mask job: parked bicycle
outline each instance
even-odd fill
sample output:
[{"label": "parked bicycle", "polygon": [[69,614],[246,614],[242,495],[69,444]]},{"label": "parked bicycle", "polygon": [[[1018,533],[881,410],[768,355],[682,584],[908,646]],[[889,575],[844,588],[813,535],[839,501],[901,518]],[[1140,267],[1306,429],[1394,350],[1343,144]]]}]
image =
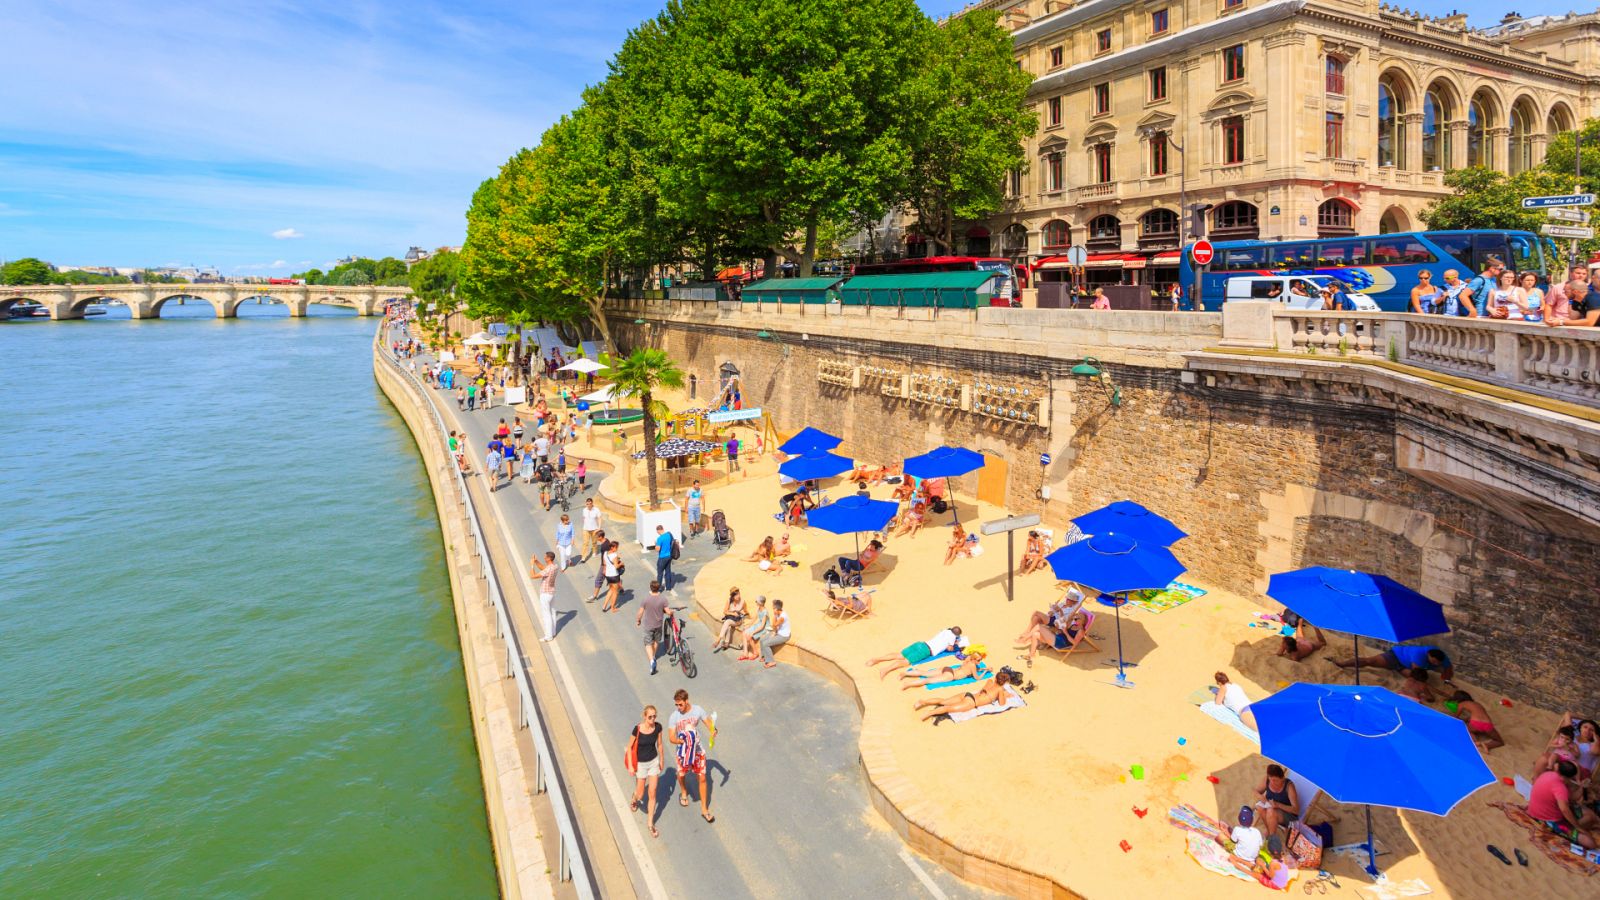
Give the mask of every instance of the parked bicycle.
[{"label": "parked bicycle", "polygon": [[686,678],[696,678],[697,670],[690,647],[686,644],[683,632],[683,620],[675,613],[685,611],[688,607],[679,607],[670,607],[664,619],[664,627],[666,646],[666,654],[670,664],[679,665]]},{"label": "parked bicycle", "polygon": [[553,484],[552,493],[554,502],[559,503],[563,511],[570,511],[572,499],[580,492],[575,478],[569,474],[556,479]]}]

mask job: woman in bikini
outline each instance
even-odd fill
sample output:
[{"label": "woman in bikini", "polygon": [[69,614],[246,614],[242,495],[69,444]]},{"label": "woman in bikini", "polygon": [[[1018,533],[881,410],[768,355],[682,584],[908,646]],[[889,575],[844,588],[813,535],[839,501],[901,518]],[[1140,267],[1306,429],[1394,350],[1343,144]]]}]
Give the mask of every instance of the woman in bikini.
[{"label": "woman in bikini", "polygon": [[925,722],[936,717],[952,713],[969,711],[1004,699],[1006,695],[1005,687],[1010,683],[1010,677],[1005,671],[996,673],[995,677],[976,691],[953,695],[949,697],[918,701],[913,709],[925,711],[920,719]]},{"label": "woman in bikini", "polygon": [[972,542],[968,540],[968,535],[958,521],[953,527],[951,540],[947,550],[947,555],[944,561],[944,565],[950,565],[956,558],[964,556],[970,558]]},{"label": "woman in bikini", "polygon": [[1476,739],[1485,740],[1484,753],[1504,745],[1504,741],[1483,705],[1475,701],[1467,691],[1457,690],[1449,697],[1450,701],[1456,704],[1458,717],[1466,721],[1469,732]]},{"label": "woman in bikini", "polygon": [[1028,537],[1024,555],[1019,565],[1017,574],[1025,575],[1044,567],[1045,546],[1042,536],[1036,531],[1030,531]]},{"label": "woman in bikini", "polygon": [[905,514],[901,523],[895,533],[896,536],[913,536],[920,530],[924,523],[926,508],[925,504],[920,498],[912,502],[911,506]]},{"label": "woman in bikini", "polygon": [[953,665],[942,666],[930,672],[915,672],[908,668],[899,678],[911,682],[902,686],[902,690],[909,690],[932,683],[942,683],[970,678],[975,680],[979,674],[979,666],[986,657],[986,649],[980,645],[971,647],[964,656],[958,656],[958,661]]},{"label": "woman in bikini", "polygon": [[775,558],[775,549],[774,538],[770,535],[765,537],[758,547],[745,561],[761,563],[766,562],[771,563]]}]

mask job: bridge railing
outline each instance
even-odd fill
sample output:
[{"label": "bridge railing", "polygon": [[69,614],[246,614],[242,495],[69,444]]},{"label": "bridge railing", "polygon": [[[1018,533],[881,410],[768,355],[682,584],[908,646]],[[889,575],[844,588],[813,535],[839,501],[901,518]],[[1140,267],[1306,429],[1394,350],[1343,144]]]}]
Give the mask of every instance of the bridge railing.
[{"label": "bridge railing", "polygon": [[1274,303],[1231,302],[1224,307],[1223,344],[1332,358],[1378,358],[1591,406],[1600,405],[1600,329],[1581,327],[1553,327],[1538,323],[1404,313],[1290,310]]},{"label": "bridge railing", "polygon": [[[451,476],[463,507],[487,587],[488,602],[495,611],[496,633],[506,644],[506,676],[515,679],[519,702],[519,725],[529,729],[535,753],[534,785],[537,791],[549,794],[559,834],[559,856],[555,872],[561,881],[572,881],[577,894],[586,900],[599,897],[599,887],[592,870],[583,837],[577,825],[577,817],[552,748],[552,740],[526,664],[522,640],[510,616],[506,598],[497,569],[486,545],[485,529],[460,468],[451,465]],[[428,411],[434,432],[426,438],[444,447],[448,429],[436,406],[429,400],[426,387],[384,347],[383,340],[390,323],[386,320],[378,329],[374,339],[375,353],[393,367],[419,404]]]}]

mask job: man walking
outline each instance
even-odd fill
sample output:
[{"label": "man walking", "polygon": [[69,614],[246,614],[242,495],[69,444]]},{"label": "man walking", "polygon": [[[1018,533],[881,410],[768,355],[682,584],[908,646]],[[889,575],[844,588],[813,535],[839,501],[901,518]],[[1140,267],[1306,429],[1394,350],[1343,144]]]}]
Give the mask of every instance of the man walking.
[{"label": "man walking", "polygon": [[674,549],[676,542],[672,534],[665,531],[664,526],[657,524],[656,529],[656,537],[654,542],[657,549],[656,572],[656,579],[664,589],[670,589],[672,582],[672,574],[671,565],[673,561]]},{"label": "man walking", "polygon": [[701,817],[709,824],[716,820],[709,810],[706,773],[706,750],[700,734],[701,725],[706,726],[709,740],[714,741],[716,731],[715,722],[708,719],[703,708],[690,704],[688,691],[680,689],[674,693],[675,709],[668,722],[667,736],[676,749],[678,791],[681,806],[687,807],[690,801],[685,789],[686,774],[691,773],[697,775]]},{"label": "man walking", "polygon": [[587,498],[583,509],[581,522],[584,536],[583,541],[582,554],[585,561],[591,556],[597,544],[597,538],[600,532],[601,524],[601,511],[596,507],[593,498]]},{"label": "man walking", "polygon": [[554,600],[556,588],[556,576],[559,571],[554,551],[545,551],[542,567],[539,558],[535,555],[530,564],[530,572],[539,579],[538,589],[539,593],[539,610],[545,634],[541,641],[548,642],[553,640],[555,633],[555,615]]},{"label": "man walking", "polygon": [[636,618],[636,626],[644,629],[644,642],[647,647],[647,657],[651,675],[656,674],[658,645],[665,639],[663,628],[669,600],[662,594],[662,584],[658,581],[653,581],[650,585],[650,593],[640,605]]},{"label": "man walking", "polygon": [[489,481],[489,492],[494,492],[497,488],[501,471],[503,456],[499,440],[493,440],[489,442],[485,458],[486,475]]}]

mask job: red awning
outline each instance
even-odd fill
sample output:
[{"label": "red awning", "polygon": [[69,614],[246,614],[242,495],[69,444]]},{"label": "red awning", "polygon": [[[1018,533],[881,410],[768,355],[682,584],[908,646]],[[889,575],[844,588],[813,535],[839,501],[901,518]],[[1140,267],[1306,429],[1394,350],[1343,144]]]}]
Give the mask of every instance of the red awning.
[{"label": "red awning", "polygon": [[1092,253],[1087,256],[1084,268],[1111,268],[1124,267],[1130,260],[1137,260],[1142,263],[1143,259],[1133,254],[1115,253]]},{"label": "red awning", "polygon": [[1174,266],[1179,264],[1181,257],[1181,251],[1163,251],[1156,254],[1150,258],[1150,266]]}]

